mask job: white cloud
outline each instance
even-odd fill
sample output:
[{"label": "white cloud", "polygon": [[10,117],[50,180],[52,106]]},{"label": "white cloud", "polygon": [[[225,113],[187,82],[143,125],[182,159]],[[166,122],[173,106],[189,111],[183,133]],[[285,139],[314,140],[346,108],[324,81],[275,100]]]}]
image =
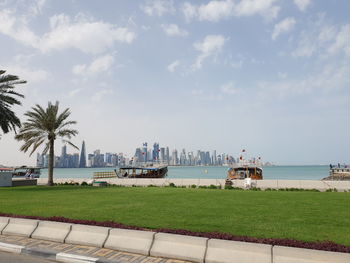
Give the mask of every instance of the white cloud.
[{"label": "white cloud", "polygon": [[201,53],[197,58],[195,64],[193,65],[193,69],[199,69],[202,67],[203,61],[207,58],[220,52],[224,45],[226,41],[226,39],[221,35],[207,35],[202,42],[197,42],[194,44],[194,48]]},{"label": "white cloud", "polygon": [[42,14],[43,9],[47,1],[45,0],[33,0],[35,1],[31,4],[33,5],[29,5],[29,12],[34,16],[38,16],[36,15]]},{"label": "white cloud", "polygon": [[191,92],[192,96],[199,100],[203,101],[212,102],[216,102],[221,101],[224,99],[223,94],[219,93],[208,93],[201,89],[193,89]]},{"label": "white cloud", "polygon": [[75,89],[71,91],[68,93],[68,97],[72,97],[71,98],[75,96],[77,94],[83,89],[79,88],[76,88],[78,89]]},{"label": "white cloud", "polygon": [[275,3],[279,0],[241,0],[235,7],[235,12],[236,16],[245,16],[260,15],[269,20],[271,20],[277,17],[278,13],[279,13],[280,7],[275,5]]},{"label": "white cloud", "polygon": [[29,29],[28,20],[17,16],[12,10],[4,10],[0,12],[0,33],[4,34],[23,44],[40,50],[43,52],[48,52],[54,50],[61,50],[69,48],[74,48],[82,51],[86,53],[90,53],[95,54],[100,53],[111,47],[117,42],[126,43],[130,43],[135,39],[136,35],[135,33],[124,27],[118,27],[114,25],[100,21],[95,21],[80,14],[76,16],[73,20],[68,16],[63,14],[54,16],[50,18],[51,30],[42,36],[38,36]]},{"label": "white cloud", "polygon": [[213,0],[205,4],[199,5],[194,5],[190,3],[185,2],[182,7],[182,11],[185,16],[187,21],[189,21],[194,18],[196,18],[201,21],[205,20],[206,21],[216,22],[222,19],[234,16],[236,17],[247,16],[260,15],[269,20],[275,19],[279,13],[280,7],[274,4],[279,0],[242,0],[236,3],[232,0]]},{"label": "white cloud", "polygon": [[48,72],[42,69],[34,69],[27,67],[29,66],[18,65],[12,64],[14,65],[7,65],[3,67],[5,68],[7,74],[17,75],[21,80],[25,80],[29,83],[27,84],[38,83],[47,80],[49,76]]},{"label": "white cloud", "polygon": [[225,94],[232,95],[239,93],[240,90],[237,88],[235,86],[233,82],[228,82],[230,83],[227,83],[221,86],[221,92]]},{"label": "white cloud", "polygon": [[100,102],[103,98],[104,97],[109,94],[113,93],[111,89],[103,89],[99,91],[94,94],[91,98],[92,101],[96,103]]},{"label": "white cloud", "polygon": [[185,2],[182,7],[182,11],[185,16],[186,20],[189,21],[196,17],[197,15],[197,6],[190,4],[192,3]]},{"label": "white cloud", "polygon": [[297,48],[292,52],[293,56],[300,57],[310,57],[316,55],[323,58],[336,55],[342,53],[343,53],[350,58],[350,24],[340,25],[342,26],[330,24],[326,21],[325,22],[324,16],[320,16],[318,20],[309,24],[301,33],[298,39]]},{"label": "white cloud", "polygon": [[11,10],[5,9],[1,11],[0,12],[0,33],[9,36],[7,37],[11,37],[17,41],[29,46],[36,47],[39,41],[38,37],[27,27],[27,20],[23,17],[16,17],[16,14]]},{"label": "white cloud", "polygon": [[227,0],[223,1],[210,1],[207,5],[203,5],[199,6],[198,11],[198,16],[199,20],[204,20],[216,22],[225,17],[227,17],[231,15],[233,10],[234,4],[232,0]]},{"label": "white cloud", "polygon": [[329,50],[332,53],[336,53],[343,52],[348,56],[350,57],[350,25],[343,25],[336,36],[335,41],[330,47]]},{"label": "white cloud", "polygon": [[303,96],[308,94],[312,94],[313,98],[317,97],[328,96],[331,94],[336,94],[336,91],[345,90],[347,89],[350,83],[350,65],[341,65],[335,64],[333,65],[327,65],[321,70],[311,75],[299,80],[295,80],[283,79],[279,81],[275,82],[263,82],[259,84],[260,91],[260,95],[264,98],[273,98],[277,97],[282,98],[288,98],[294,96]]},{"label": "white cloud", "polygon": [[103,56],[97,57],[97,58],[93,60],[91,64],[89,65],[84,64],[76,65],[73,68],[73,73],[79,75],[83,75],[94,74],[102,72],[107,71],[110,69],[114,62],[114,57],[111,55],[105,55]]},{"label": "white cloud", "polygon": [[169,36],[187,36],[188,34],[189,33],[185,30],[181,29],[175,24],[162,24],[161,26],[166,34]]},{"label": "white cloud", "polygon": [[173,5],[173,1],[171,0],[147,0],[145,5],[141,5],[141,8],[147,15],[152,16],[162,16],[167,13],[174,13],[175,11],[175,9]]},{"label": "white cloud", "polygon": [[274,30],[272,34],[272,39],[275,40],[280,34],[285,33],[293,29],[296,23],[296,21],[294,18],[290,17],[288,17],[278,23],[274,26]]},{"label": "white cloud", "polygon": [[304,12],[308,7],[311,3],[311,0],[294,0],[295,5],[297,5],[297,6],[300,10],[300,11]]},{"label": "white cloud", "polygon": [[96,54],[102,52],[111,47],[117,42],[126,43],[131,43],[136,37],[135,33],[124,27],[118,27],[114,25],[100,21],[94,21],[90,19],[87,21],[85,17],[77,15],[73,22],[69,17],[63,14],[51,17],[50,21],[51,27],[51,31],[43,36],[40,42],[40,49],[44,52],[55,50],[60,50],[68,48],[75,48],[87,53],[91,53]]},{"label": "white cloud", "polygon": [[167,67],[168,71],[173,73],[174,71],[175,73],[176,68],[180,65],[180,61],[179,60],[175,60],[175,61],[168,65]]}]

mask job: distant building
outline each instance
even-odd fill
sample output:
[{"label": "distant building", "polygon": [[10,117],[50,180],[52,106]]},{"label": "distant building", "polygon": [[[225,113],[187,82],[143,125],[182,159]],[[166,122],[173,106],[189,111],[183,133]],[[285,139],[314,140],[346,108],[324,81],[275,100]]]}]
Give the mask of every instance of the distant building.
[{"label": "distant building", "polygon": [[159,147],[159,143],[154,143],[153,147],[152,156],[152,161],[158,161],[159,159],[159,154],[160,150]]},{"label": "distant building", "polygon": [[172,153],[171,164],[174,165],[178,165],[178,153],[176,149],[174,149]]},{"label": "distant building", "polygon": [[162,162],[166,162],[165,155],[165,148],[163,147],[161,148],[160,149],[160,161]]},{"label": "distant building", "polygon": [[165,162],[169,164],[170,162],[170,156],[169,147],[166,147],[165,158]]},{"label": "distant building", "polygon": [[85,141],[83,141],[82,144],[80,158],[79,164],[79,168],[85,168],[86,166],[86,156]]}]

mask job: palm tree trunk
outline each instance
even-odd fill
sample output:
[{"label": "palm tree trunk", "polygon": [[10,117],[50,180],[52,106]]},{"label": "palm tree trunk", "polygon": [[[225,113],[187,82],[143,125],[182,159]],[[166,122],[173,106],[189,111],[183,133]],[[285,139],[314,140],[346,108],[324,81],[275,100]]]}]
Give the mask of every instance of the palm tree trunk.
[{"label": "palm tree trunk", "polygon": [[48,173],[48,184],[49,186],[53,186],[54,185],[53,181],[53,177],[54,161],[55,156],[54,155],[54,140],[52,139],[50,139],[49,144],[49,156]]}]

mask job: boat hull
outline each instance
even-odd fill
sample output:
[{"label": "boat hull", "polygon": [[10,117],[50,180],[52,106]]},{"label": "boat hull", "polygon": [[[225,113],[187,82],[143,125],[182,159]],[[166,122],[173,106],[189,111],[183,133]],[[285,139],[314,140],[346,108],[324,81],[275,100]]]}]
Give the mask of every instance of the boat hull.
[{"label": "boat hull", "polygon": [[162,178],[166,177],[168,171],[168,167],[162,167],[162,168],[142,170],[140,173],[138,173],[133,169],[132,168],[121,172],[121,176],[118,177],[125,178],[142,178],[146,179],[157,178]]}]

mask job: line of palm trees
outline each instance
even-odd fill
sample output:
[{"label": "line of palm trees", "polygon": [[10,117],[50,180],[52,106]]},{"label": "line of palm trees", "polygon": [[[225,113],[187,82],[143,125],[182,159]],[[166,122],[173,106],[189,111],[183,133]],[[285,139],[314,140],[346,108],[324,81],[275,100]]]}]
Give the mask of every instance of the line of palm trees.
[{"label": "line of palm trees", "polygon": [[61,138],[63,142],[68,144],[77,149],[79,149],[69,140],[78,134],[78,131],[69,127],[77,123],[68,119],[71,113],[69,108],[68,108],[59,113],[59,103],[57,100],[54,104],[49,101],[46,109],[37,104],[24,114],[28,119],[22,124],[20,120],[11,108],[16,105],[22,105],[20,100],[25,96],[15,91],[16,85],[28,83],[24,80],[20,80],[18,76],[7,74],[5,70],[0,70],[0,132],[7,133],[13,130],[16,134],[14,139],[24,142],[20,149],[21,151],[26,152],[29,150],[31,156],[41,145],[45,145],[43,152],[44,154],[49,153],[48,174],[48,185],[54,185],[53,179],[54,157],[54,143],[56,139]]}]

